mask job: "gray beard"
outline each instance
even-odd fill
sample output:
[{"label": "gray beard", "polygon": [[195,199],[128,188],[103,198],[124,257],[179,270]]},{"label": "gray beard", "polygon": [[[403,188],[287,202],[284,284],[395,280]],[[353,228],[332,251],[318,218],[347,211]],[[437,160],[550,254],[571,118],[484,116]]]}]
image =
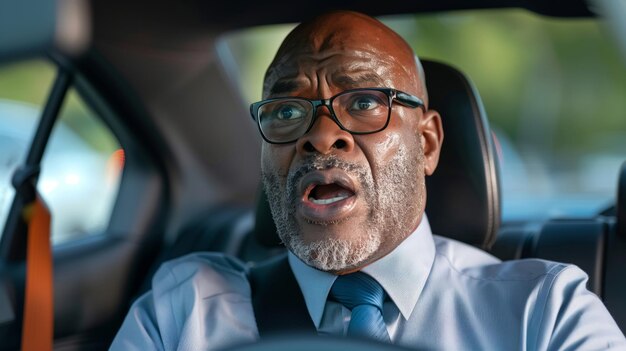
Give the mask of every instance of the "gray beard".
[{"label": "gray beard", "polygon": [[[380,171],[377,182],[373,178],[370,167],[342,160],[334,155],[325,156],[316,154],[303,160],[302,165],[291,170],[286,177],[279,175],[275,172],[262,171],[262,180],[279,237],[289,250],[308,265],[323,271],[338,271],[357,268],[376,255],[384,241],[392,241],[392,247],[396,247],[412,230],[411,224],[424,208],[425,188],[423,165],[423,148],[419,145],[417,155],[411,155],[406,146],[402,145],[392,159],[387,163],[377,167]],[[295,218],[296,206],[299,197],[297,185],[302,177],[313,170],[322,170],[332,168],[340,169],[351,175],[359,182],[361,189],[360,194],[367,206],[368,218],[357,228],[353,228],[361,234],[350,239],[341,239],[329,237],[312,242],[305,242],[300,235],[302,229]],[[309,223],[324,226],[333,225],[337,223]]]}]

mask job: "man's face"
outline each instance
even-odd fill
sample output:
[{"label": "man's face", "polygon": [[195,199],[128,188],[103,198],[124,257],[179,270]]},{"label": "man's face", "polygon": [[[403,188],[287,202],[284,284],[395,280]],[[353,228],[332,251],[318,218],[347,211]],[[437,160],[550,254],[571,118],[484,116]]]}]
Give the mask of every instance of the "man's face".
[{"label": "man's face", "polygon": [[[289,250],[309,265],[325,271],[344,273],[358,269],[384,256],[405,239],[419,224],[424,209],[425,199],[424,175],[435,168],[430,164],[425,168],[423,121],[426,116],[421,109],[413,109],[394,103],[389,124],[385,130],[374,134],[354,135],[341,129],[333,120],[327,108],[318,108],[316,120],[310,131],[294,143],[281,145],[263,143],[262,172],[264,185],[279,235]],[[402,43],[369,21],[354,19],[355,23],[347,24],[341,32],[327,27],[301,33],[305,38],[278,57],[267,76],[265,97],[294,96],[312,99],[326,99],[347,89],[374,87],[390,87],[423,97],[413,56]],[[289,39],[298,42],[298,35]],[[343,19],[342,24],[351,19]]]}]

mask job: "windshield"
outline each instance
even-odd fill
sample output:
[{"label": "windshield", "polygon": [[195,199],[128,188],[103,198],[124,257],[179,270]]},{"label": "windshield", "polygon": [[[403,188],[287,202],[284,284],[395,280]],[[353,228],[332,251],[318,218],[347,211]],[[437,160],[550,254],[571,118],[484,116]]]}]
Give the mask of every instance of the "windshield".
[{"label": "windshield", "polygon": [[[404,37],[420,57],[443,61],[459,68],[473,80],[481,96],[496,139],[495,143],[500,160],[503,213],[504,220],[592,216],[614,203],[619,166],[626,158],[626,73],[617,48],[599,19],[560,19],[543,17],[521,10],[462,11],[450,14],[411,15],[380,18]],[[263,75],[281,41],[293,26],[283,25],[257,28],[227,35],[223,42],[233,56],[222,60],[236,63],[236,76],[247,103],[260,100]]]}]

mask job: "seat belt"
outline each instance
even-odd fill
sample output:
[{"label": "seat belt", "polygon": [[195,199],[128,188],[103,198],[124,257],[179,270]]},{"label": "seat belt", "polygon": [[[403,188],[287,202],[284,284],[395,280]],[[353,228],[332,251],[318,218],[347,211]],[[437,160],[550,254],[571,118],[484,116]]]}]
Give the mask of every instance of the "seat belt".
[{"label": "seat belt", "polygon": [[287,253],[250,269],[248,277],[251,285],[253,308],[258,329],[261,338],[278,334],[317,335],[317,331],[306,306],[303,295],[287,260]]},{"label": "seat belt", "polygon": [[[17,195],[23,200],[21,204],[27,204],[22,209],[21,215],[28,228],[26,242],[26,272],[24,306],[21,351],[52,351],[54,314],[53,307],[53,285],[52,268],[53,264],[50,240],[50,231],[51,215],[37,191],[36,186],[42,158],[47,144],[73,78],[73,71],[60,66],[49,96],[44,108],[29,150],[24,163],[13,175],[12,182]],[[14,235],[23,235],[22,231],[15,228]],[[20,203],[14,200],[14,205]],[[23,246],[17,249],[22,250]]]},{"label": "seat belt", "polygon": [[21,347],[22,351],[52,351],[53,339],[53,320],[54,316],[53,305],[53,265],[50,241],[50,233],[51,215],[40,195],[37,194],[35,200],[24,208],[22,214],[28,226],[24,312]]}]

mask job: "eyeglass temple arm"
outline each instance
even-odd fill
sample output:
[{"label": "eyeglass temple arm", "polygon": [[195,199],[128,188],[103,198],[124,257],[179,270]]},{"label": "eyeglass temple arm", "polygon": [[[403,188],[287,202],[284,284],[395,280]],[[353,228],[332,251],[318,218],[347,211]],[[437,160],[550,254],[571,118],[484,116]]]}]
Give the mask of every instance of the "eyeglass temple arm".
[{"label": "eyeglass temple arm", "polygon": [[410,94],[399,91],[396,91],[396,95],[395,97],[398,102],[406,106],[414,108],[420,107],[424,107],[424,102],[419,98]]}]

